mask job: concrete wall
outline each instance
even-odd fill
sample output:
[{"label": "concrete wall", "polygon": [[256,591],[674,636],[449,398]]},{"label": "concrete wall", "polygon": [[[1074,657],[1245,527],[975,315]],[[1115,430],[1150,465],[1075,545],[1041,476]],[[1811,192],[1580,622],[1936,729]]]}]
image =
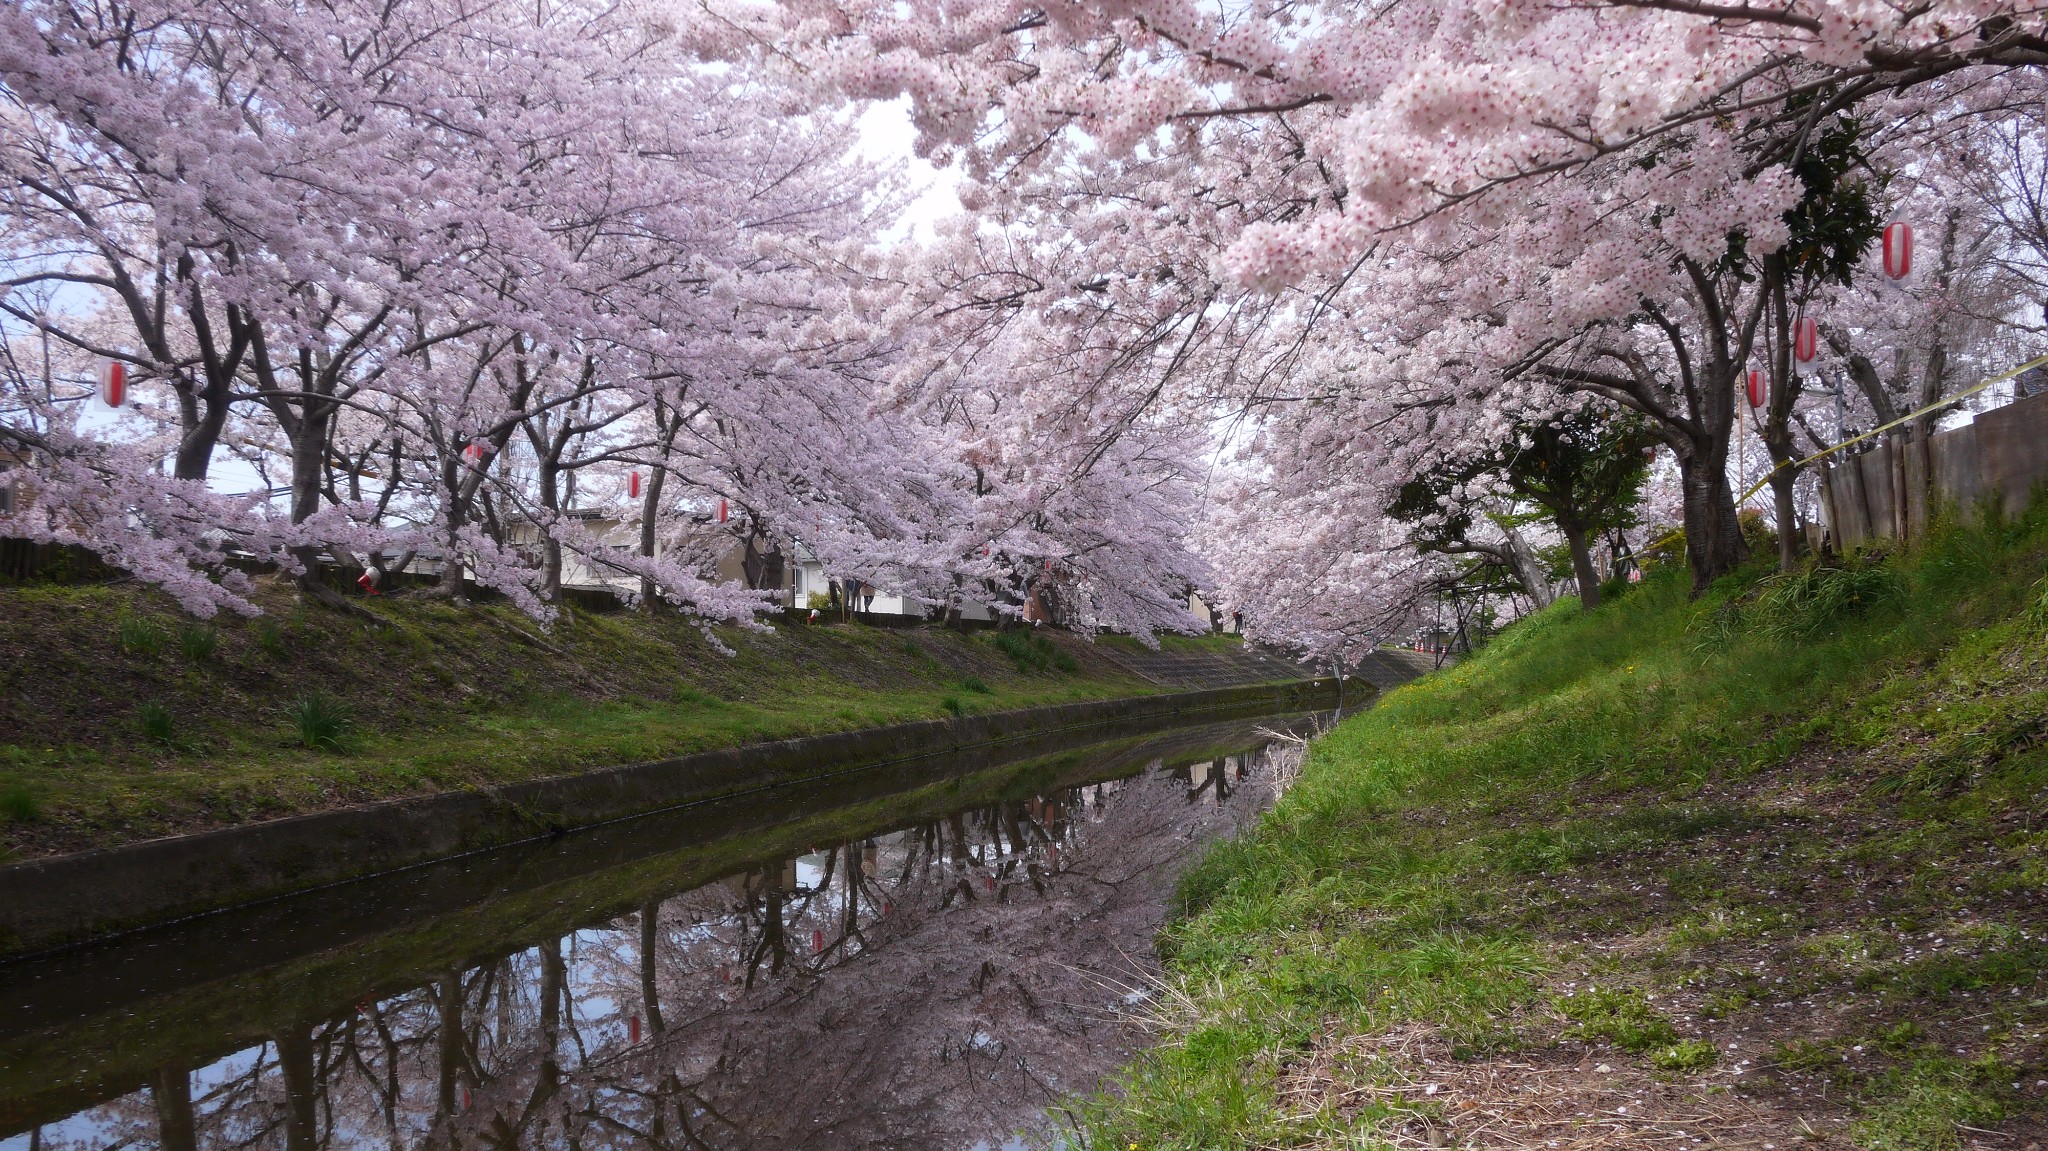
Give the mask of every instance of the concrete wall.
[{"label": "concrete wall", "polygon": [[[482,850],[557,835],[571,829],[832,778],[925,757],[942,757],[995,746],[1024,748],[1093,730],[1102,738],[1204,720],[1328,707],[1338,696],[1335,680],[1312,680],[1058,705],[773,742],[495,788],[392,801],[0,867],[0,956],[24,953]],[[935,778],[947,766],[933,758]]]},{"label": "concrete wall", "polygon": [[2034,494],[2048,483],[2048,395],[2036,395],[1976,416],[1970,425],[1935,434],[1924,446],[1903,435],[1887,436],[1869,451],[1830,464],[1822,472],[1824,505],[1836,546],[1844,548],[1873,539],[1910,537],[1924,530],[1931,510],[1949,504],[1967,512],[1994,501],[2008,518],[2024,512]]}]

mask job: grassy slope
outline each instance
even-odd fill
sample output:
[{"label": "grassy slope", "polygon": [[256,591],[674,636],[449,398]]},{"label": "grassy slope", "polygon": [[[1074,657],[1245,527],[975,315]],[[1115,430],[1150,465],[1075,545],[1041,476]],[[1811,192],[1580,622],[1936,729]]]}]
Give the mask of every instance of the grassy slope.
[{"label": "grassy slope", "polygon": [[1159,1009],[1167,1041],[1081,1112],[1085,1145],[1097,1148],[1492,1145],[1586,1147],[1682,1129],[1714,1146],[1792,1146],[1787,1137],[1877,1149],[1958,1147],[1975,1127],[2038,1135],[2048,1020],[2048,832],[2041,802],[2048,789],[2048,514],[2029,524],[1982,531],[1946,530],[1917,553],[1829,581],[1802,605],[1787,582],[1733,576],[1697,603],[1668,575],[1589,615],[1566,603],[1515,627],[1466,664],[1402,688],[1316,744],[1300,782],[1252,836],[1216,849],[1183,880],[1181,918],[1161,937],[1171,976]]},{"label": "grassy slope", "polygon": [[[307,811],[367,799],[524,779],[756,741],[970,712],[1157,691],[1073,637],[1055,637],[1064,658],[1012,659],[986,633],[781,626],[768,633],[718,629],[733,655],[720,654],[697,626],[671,616],[570,613],[545,634],[505,605],[461,609],[416,597],[369,601],[381,624],[300,607],[288,592],[273,588],[257,621],[221,620],[204,659],[186,652],[185,632],[205,632],[155,597],[122,587],[0,587],[0,858],[45,854]],[[345,704],[354,728],[338,751],[301,747],[284,708],[310,691]],[[169,740],[148,739],[141,712],[153,704],[171,717]]]}]

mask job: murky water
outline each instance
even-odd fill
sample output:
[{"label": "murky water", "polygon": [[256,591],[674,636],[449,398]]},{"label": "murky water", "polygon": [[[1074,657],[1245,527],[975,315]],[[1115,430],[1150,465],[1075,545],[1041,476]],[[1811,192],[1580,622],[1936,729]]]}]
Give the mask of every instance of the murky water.
[{"label": "murky water", "polygon": [[1177,870],[1203,841],[1235,830],[1272,800],[1297,751],[1268,733],[1306,725],[1298,718],[1184,728],[1005,763],[924,763],[846,777],[798,792],[691,809],[404,872],[0,968],[0,1150],[288,1148],[995,1148],[1056,1127],[1046,1108],[1122,1064],[1139,1044],[1152,937]]}]

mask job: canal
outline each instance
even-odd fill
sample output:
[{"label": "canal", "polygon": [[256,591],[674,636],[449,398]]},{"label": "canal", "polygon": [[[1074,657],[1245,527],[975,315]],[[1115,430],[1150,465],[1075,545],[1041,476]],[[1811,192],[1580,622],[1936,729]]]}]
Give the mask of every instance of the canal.
[{"label": "canal", "polygon": [[679,810],[329,888],[0,965],[0,1151],[412,1148],[998,1148],[1055,1132],[1058,1100],[1092,1087],[1143,1044],[1153,940],[1178,871],[1207,840],[1231,834],[1268,805],[1291,776],[1311,715],[1201,725],[1101,741],[1005,763],[1000,752],[851,773],[790,790]]}]

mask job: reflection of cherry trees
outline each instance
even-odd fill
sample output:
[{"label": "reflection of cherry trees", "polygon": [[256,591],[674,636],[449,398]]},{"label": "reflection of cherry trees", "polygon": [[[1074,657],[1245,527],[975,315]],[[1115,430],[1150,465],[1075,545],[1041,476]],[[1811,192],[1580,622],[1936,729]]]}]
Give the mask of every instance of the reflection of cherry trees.
[{"label": "reflection of cherry trees", "polygon": [[465,967],[396,993],[367,995],[340,1016],[294,1027],[200,1069],[163,1069],[142,1089],[37,1132],[0,1142],[0,1149],[154,1147],[169,1151],[344,1148],[665,1148],[957,1146],[1028,1123],[1044,1106],[1122,1062],[1138,1037],[1126,1019],[1173,874],[1192,844],[1236,828],[1271,792],[1237,787],[1247,776],[1271,778],[1283,749],[1147,770],[1129,778],[977,806],[875,837],[825,846],[642,906],[633,914]]}]

